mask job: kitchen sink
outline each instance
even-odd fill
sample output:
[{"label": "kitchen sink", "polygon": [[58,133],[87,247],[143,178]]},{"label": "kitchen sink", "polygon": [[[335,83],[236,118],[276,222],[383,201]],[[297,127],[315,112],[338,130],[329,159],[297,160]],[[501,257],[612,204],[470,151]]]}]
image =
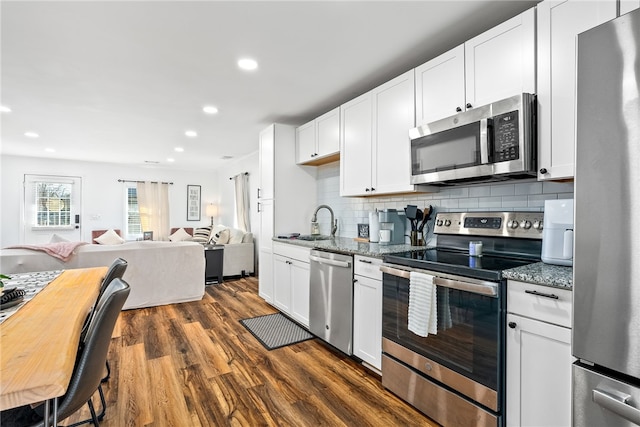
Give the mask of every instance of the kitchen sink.
[{"label": "kitchen sink", "polygon": [[330,240],[332,236],[324,235],[301,235],[296,238],[299,240],[311,241],[326,240]]}]

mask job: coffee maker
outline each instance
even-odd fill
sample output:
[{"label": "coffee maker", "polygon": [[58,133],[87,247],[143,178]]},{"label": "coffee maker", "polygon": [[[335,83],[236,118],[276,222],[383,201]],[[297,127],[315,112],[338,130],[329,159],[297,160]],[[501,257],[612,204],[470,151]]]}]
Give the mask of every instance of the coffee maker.
[{"label": "coffee maker", "polygon": [[379,220],[380,237],[379,242],[381,244],[403,244],[405,241],[405,220],[404,215],[401,216],[396,209],[385,209],[382,211],[378,212]]}]

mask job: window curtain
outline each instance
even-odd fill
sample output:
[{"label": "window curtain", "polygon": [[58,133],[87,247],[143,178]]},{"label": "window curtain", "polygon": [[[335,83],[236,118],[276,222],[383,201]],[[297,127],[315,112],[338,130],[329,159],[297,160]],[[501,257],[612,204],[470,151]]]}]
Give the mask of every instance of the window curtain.
[{"label": "window curtain", "polygon": [[168,240],[170,228],[168,190],[170,184],[144,181],[137,183],[137,191],[138,205],[140,216],[140,220],[142,231],[153,231],[153,240]]},{"label": "window curtain", "polygon": [[249,213],[250,215],[249,194],[249,176],[246,172],[235,176],[233,178],[235,186],[236,220],[238,228],[246,232],[251,232]]}]

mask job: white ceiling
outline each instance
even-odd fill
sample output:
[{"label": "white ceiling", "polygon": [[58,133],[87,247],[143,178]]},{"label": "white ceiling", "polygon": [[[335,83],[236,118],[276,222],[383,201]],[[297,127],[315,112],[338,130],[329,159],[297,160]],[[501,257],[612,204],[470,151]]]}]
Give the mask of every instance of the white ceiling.
[{"label": "white ceiling", "polygon": [[[1,113],[1,154],[138,164],[151,161],[177,169],[208,169],[223,164],[222,156],[238,157],[257,151],[257,133],[272,122],[299,125],[447,50],[530,7],[538,1],[318,1],[277,2],[213,1],[4,1],[0,2],[1,28],[1,81],[0,104],[12,108],[12,113]],[[238,69],[235,61],[246,55],[259,61],[259,70],[250,73]],[[213,116],[202,113],[203,105],[216,105],[220,112]],[[187,129],[198,131],[198,138],[188,138],[183,134]],[[38,132],[39,138],[28,138],[23,134],[28,131]],[[184,147],[184,153],[175,152],[174,147]]]}]

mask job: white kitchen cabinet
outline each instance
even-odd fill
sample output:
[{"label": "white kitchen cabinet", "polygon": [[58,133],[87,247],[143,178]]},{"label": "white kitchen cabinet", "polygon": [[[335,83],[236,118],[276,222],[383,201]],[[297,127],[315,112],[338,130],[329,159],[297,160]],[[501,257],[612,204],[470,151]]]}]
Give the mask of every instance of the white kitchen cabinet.
[{"label": "white kitchen cabinet", "polygon": [[414,70],[410,71],[341,106],[340,135],[341,152],[340,161],[340,170],[341,196],[367,196],[421,191],[425,189],[410,184],[410,172],[411,164],[408,131],[415,124],[414,101]]},{"label": "white kitchen cabinet", "polygon": [[[534,426],[538,427],[551,426],[558,427],[571,425],[571,367],[573,360],[571,353],[571,292],[567,290],[547,287],[513,281],[509,281],[507,287],[507,368],[506,381],[507,385],[506,422],[507,426]],[[526,292],[540,292],[543,296]]]},{"label": "white kitchen cabinet", "polygon": [[372,97],[370,92],[353,99],[341,106],[340,142],[341,146],[340,169],[340,196],[371,194],[372,146]]},{"label": "white kitchen cabinet", "polygon": [[274,292],[273,305],[281,311],[300,323],[305,327],[309,327],[309,298],[310,266],[309,257],[310,249],[306,248],[298,248],[290,245],[275,243],[273,249],[274,253],[273,257],[274,279]]},{"label": "white kitchen cabinet", "polygon": [[431,60],[415,69],[416,113],[416,125],[419,126],[455,114],[465,106],[465,89],[464,44],[463,44]]},{"label": "white kitchen cabinet", "polygon": [[257,240],[258,248],[258,258],[259,296],[269,303],[273,303],[273,288],[274,284],[273,275],[272,255],[273,217],[273,199],[267,199],[257,201],[259,216],[259,236]]},{"label": "white kitchen cabinet", "polygon": [[620,13],[618,14],[622,15],[627,13],[633,10],[640,8],[640,0],[620,0]]},{"label": "white kitchen cabinet", "polygon": [[576,110],[576,35],[616,17],[616,0],[597,1],[566,0],[568,1],[544,1],[537,6],[538,46],[538,153],[538,180],[570,179],[574,177]]},{"label": "white kitchen cabinet", "polygon": [[535,66],[535,7],[520,14],[465,42],[465,79],[466,107],[470,108],[488,104],[521,93],[536,93]]},{"label": "white kitchen cabinet", "polygon": [[340,112],[339,108],[335,108],[312,121],[301,126],[296,129],[297,164],[318,165],[335,161],[339,159],[340,151],[340,141],[339,137],[340,129]]},{"label": "white kitchen cabinet", "polygon": [[383,260],[355,255],[354,261],[354,278],[353,345],[353,354],[377,370],[381,370],[382,344],[382,274],[379,269]]},{"label": "white kitchen cabinet", "polygon": [[273,254],[273,236],[295,232],[308,233],[310,226],[310,221],[316,205],[316,168],[297,165],[295,161],[295,127],[273,123],[259,134],[259,187],[256,204],[259,215],[259,230],[257,235],[259,275],[259,295],[270,303],[274,303]]},{"label": "white kitchen cabinet", "polygon": [[415,69],[416,83],[416,124],[420,125],[444,118],[474,107],[480,106],[525,92],[536,93],[535,66],[535,9],[533,8],[479,35],[459,46],[431,60]]}]

